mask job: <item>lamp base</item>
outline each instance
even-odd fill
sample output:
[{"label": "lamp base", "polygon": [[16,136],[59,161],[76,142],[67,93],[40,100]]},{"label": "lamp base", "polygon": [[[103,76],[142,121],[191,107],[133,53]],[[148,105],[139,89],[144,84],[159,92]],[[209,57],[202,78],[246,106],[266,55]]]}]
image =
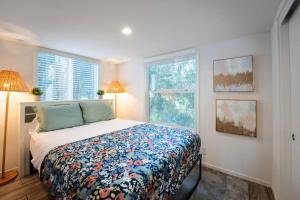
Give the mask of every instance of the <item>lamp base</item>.
[{"label": "lamp base", "polygon": [[6,185],[7,184],[12,181],[16,179],[18,175],[18,172],[14,170],[12,171],[6,172],[4,177],[2,179],[0,176],[0,186]]}]

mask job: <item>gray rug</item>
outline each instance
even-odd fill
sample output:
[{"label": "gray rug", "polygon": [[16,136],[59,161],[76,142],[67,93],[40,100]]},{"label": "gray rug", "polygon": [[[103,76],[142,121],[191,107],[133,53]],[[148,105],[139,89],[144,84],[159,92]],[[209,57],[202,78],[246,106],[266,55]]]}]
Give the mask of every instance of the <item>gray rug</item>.
[{"label": "gray rug", "polygon": [[248,187],[248,182],[245,181],[235,177],[229,176],[219,172],[207,169],[203,169],[203,176],[201,181],[197,188],[194,192],[190,200],[199,200],[197,199],[206,200],[248,200],[249,198]]},{"label": "gray rug", "polygon": [[[274,200],[271,188],[268,188],[264,186],[254,183],[232,176],[223,173],[218,171],[206,168],[203,168],[202,173],[202,178],[198,186],[193,193],[189,200]],[[187,199],[188,193],[195,184],[198,176],[198,169],[196,166],[192,171],[187,179],[183,182],[182,186],[177,194],[171,199],[179,200],[183,200]]]}]

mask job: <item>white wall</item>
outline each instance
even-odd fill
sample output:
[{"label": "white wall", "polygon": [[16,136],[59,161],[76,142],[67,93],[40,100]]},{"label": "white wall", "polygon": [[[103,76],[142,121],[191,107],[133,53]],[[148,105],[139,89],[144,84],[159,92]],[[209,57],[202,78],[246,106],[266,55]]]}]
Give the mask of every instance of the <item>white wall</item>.
[{"label": "white wall", "polygon": [[113,80],[117,80],[117,76],[116,67],[118,67],[114,64],[107,62],[99,61],[100,68],[99,73],[99,83],[100,89],[106,90],[108,86]]},{"label": "white wall", "polygon": [[145,99],[145,90],[146,86],[144,64],[144,58],[132,58],[131,61],[124,64],[119,65],[117,69],[117,77],[119,81],[123,84],[127,92],[128,93],[120,94],[118,96],[118,117],[121,118],[131,119],[141,121],[145,121],[146,117],[145,115],[146,111]]},{"label": "white wall", "polygon": [[[200,132],[202,139],[206,154],[205,159],[206,164],[244,175],[255,179],[259,182],[270,184],[271,182],[272,140],[272,99],[271,58],[270,35],[267,33],[223,42],[206,46],[200,48]],[[258,101],[258,134],[257,138],[253,138],[220,133],[215,132],[215,99],[219,98],[238,99],[253,99]],[[245,93],[213,93],[213,60],[230,57],[241,56],[244,55],[253,55],[255,92]]]},{"label": "white wall", "polygon": [[[26,45],[22,45],[17,43],[0,40],[0,69],[9,69],[14,70],[19,72],[28,85],[30,87],[34,86],[34,79],[35,69],[33,68],[35,61],[36,47]],[[17,168],[19,150],[18,149],[18,119],[17,115],[18,111],[18,103],[22,101],[32,101],[32,97],[27,93],[12,93],[10,98],[9,117],[8,131],[7,140],[6,169]],[[2,162],[3,135],[4,124],[5,96],[5,92],[0,92],[0,136],[1,140],[0,142],[1,164]]]},{"label": "white wall", "polygon": [[[36,55],[38,48],[34,46],[31,46],[18,43],[0,40],[0,69],[9,69],[14,70],[19,72],[27,84],[29,88],[35,87]],[[10,101],[9,114],[8,136],[7,141],[6,169],[9,170],[9,169],[18,168],[18,155],[19,151],[18,146],[18,103],[20,102],[33,101],[33,97],[27,93],[12,93]],[[116,72],[116,65],[99,61],[100,66],[99,75],[99,87],[102,89],[106,89],[107,86],[112,80],[116,80],[117,77]],[[3,137],[4,120],[5,100],[5,92],[0,92],[0,153],[0,157],[2,160]]]},{"label": "white wall", "polygon": [[[204,162],[209,165],[217,168],[267,185],[271,185],[272,141],[272,85],[271,45],[270,33],[266,33],[235,39],[199,47],[200,83],[200,133],[202,140],[202,147],[205,148],[205,154]],[[258,138],[252,138],[215,132],[215,98],[258,99]],[[254,55],[255,92],[245,93],[213,93],[213,60],[223,58],[234,57],[243,55]],[[137,120],[145,120],[145,75],[143,58],[134,58],[130,62],[118,66],[118,80],[124,83],[129,93],[118,99],[118,106],[119,117]]]}]

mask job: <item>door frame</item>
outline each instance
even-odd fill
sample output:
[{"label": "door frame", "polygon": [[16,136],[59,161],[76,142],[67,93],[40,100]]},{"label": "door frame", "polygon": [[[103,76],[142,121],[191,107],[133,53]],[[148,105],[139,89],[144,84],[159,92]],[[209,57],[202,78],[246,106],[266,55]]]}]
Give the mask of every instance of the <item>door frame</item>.
[{"label": "door frame", "polygon": [[[273,111],[275,114],[273,120],[273,130],[274,134],[273,143],[273,170],[272,168],[273,176],[273,189],[276,199],[292,199],[292,157],[291,134],[291,91],[286,88],[291,88],[290,75],[289,30],[289,19],[292,15],[300,0],[284,0],[281,4],[276,16],[272,31],[273,47],[273,78],[276,78],[279,82],[273,81]],[[277,112],[278,116],[275,116]],[[278,159],[275,162],[274,159]],[[279,177],[275,177],[279,175]]]}]

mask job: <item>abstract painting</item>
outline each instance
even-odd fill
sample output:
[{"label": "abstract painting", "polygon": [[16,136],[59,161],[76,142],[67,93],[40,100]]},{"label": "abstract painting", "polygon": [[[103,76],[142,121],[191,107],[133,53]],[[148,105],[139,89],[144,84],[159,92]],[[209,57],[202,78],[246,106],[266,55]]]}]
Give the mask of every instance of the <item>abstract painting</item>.
[{"label": "abstract painting", "polygon": [[216,131],[221,132],[234,134],[247,136],[256,137],[257,133],[257,112],[256,114],[257,106],[257,100],[219,100],[219,98],[216,102]]},{"label": "abstract painting", "polygon": [[240,57],[227,59],[215,60],[214,63],[214,76],[213,74],[214,90],[216,92],[248,92],[253,91],[253,73],[252,56],[246,56]]}]

